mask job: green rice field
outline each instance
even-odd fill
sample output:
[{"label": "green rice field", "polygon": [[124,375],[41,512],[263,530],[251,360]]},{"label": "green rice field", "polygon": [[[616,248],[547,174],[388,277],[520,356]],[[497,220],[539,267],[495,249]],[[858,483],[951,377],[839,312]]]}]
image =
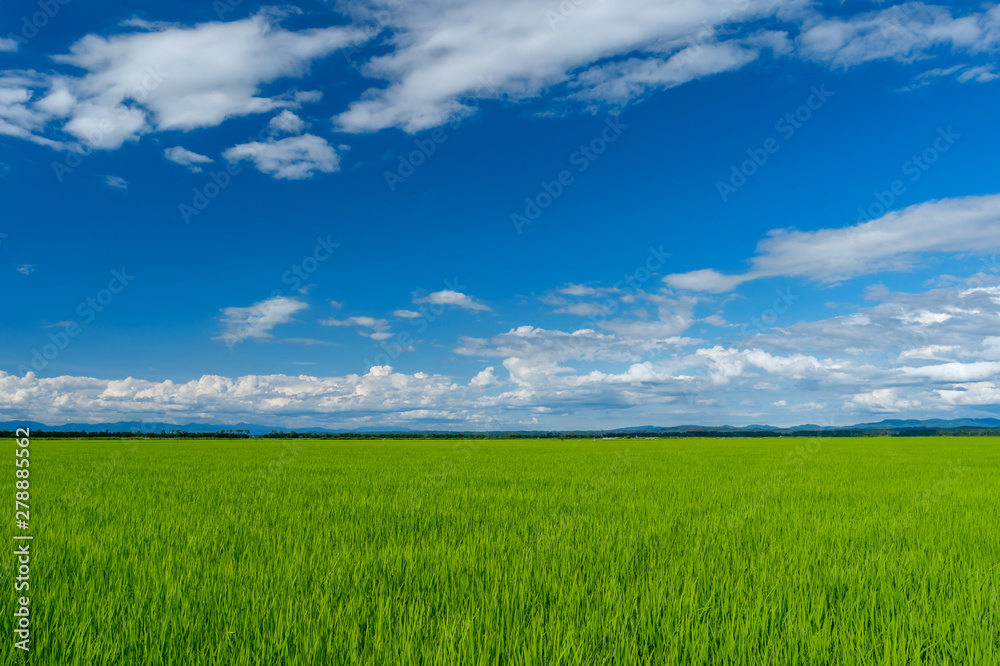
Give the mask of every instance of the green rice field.
[{"label": "green rice field", "polygon": [[[33,644],[29,663],[165,665],[354,664],[1000,664],[1000,439],[986,437],[929,438],[506,440],[31,440],[31,600]],[[14,611],[15,557],[3,569],[9,619]],[[28,663],[7,629],[6,663]],[[12,462],[7,489],[15,493]]]}]

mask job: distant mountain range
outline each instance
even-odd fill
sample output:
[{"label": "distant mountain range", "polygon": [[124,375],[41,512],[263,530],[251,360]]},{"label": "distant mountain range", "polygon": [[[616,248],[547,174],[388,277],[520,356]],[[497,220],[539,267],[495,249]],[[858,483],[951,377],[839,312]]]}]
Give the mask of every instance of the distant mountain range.
[{"label": "distant mountain range", "polygon": [[736,431],[758,432],[763,431],[788,432],[804,431],[869,430],[930,429],[987,428],[1000,428],[1000,419],[990,418],[977,419],[967,418],[950,420],[938,419],[916,420],[885,420],[875,423],[865,423],[846,426],[821,426],[814,424],[806,424],[784,428],[767,425],[730,426],[726,425],[718,426],[684,425],[666,427],[650,425],[616,429],[607,432],[689,432],[698,430],[731,432]]},{"label": "distant mountain range", "polygon": [[[461,431],[455,430],[418,430],[403,428],[385,428],[371,427],[354,429],[290,428],[243,423],[233,424],[207,424],[191,423],[182,425],[156,422],[152,423],[136,421],[93,424],[72,423],[61,425],[48,425],[38,422],[12,421],[0,424],[0,430],[12,431],[18,428],[29,428],[33,430],[57,432],[167,432],[212,433],[222,431],[248,431],[252,435],[264,435],[275,431],[317,434],[377,433],[382,434],[430,434]],[[750,432],[773,431],[777,433],[790,433],[798,431],[877,430],[991,428],[1000,428],[1000,419],[990,418],[965,418],[967,419],[885,420],[875,423],[865,423],[848,426],[823,426],[808,424],[784,428],[765,425],[731,426],[680,425],[667,427],[650,425],[603,430],[577,430],[565,432],[594,432],[627,434],[640,432],[689,433],[701,431],[710,432]],[[536,432],[551,432],[543,429]]]}]

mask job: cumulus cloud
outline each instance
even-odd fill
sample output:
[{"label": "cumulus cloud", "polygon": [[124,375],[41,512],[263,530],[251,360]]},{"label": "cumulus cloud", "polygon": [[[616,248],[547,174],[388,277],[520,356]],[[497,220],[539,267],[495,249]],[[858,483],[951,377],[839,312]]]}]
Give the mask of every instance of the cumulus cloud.
[{"label": "cumulus cloud", "polygon": [[[768,422],[779,426],[813,421],[828,425],[858,422],[878,414],[905,413],[911,418],[977,415],[1000,406],[1000,273],[986,265],[985,271],[964,279],[949,278],[952,286],[911,294],[873,288],[866,295],[871,305],[851,314],[812,322],[803,321],[730,343],[708,343],[679,336],[659,337],[683,327],[689,315],[663,303],[681,319],[629,319],[635,326],[564,331],[522,325],[488,338],[461,337],[456,353],[477,365],[481,359],[497,359],[464,380],[426,373],[400,374],[385,366],[374,366],[367,374],[327,377],[270,375],[233,378],[208,376],[187,383],[99,380],[81,377],[17,378],[0,374],[0,410],[43,421],[133,419],[137,415],[171,416],[180,422],[217,417],[231,421],[352,425],[441,424],[474,428],[546,421],[546,427],[580,427],[580,415],[593,424],[679,423]],[[270,339],[273,326],[287,322],[306,304],[281,298],[223,312],[229,340]],[[333,326],[352,327],[367,338],[386,339],[389,321],[369,316],[321,322]],[[501,381],[496,372],[502,367],[510,376]]]},{"label": "cumulus cloud", "polygon": [[189,170],[196,173],[203,171],[197,164],[206,164],[214,161],[210,158],[191,151],[179,146],[164,149],[164,155],[167,160],[188,167]]},{"label": "cumulus cloud", "polygon": [[1000,382],[974,382],[955,389],[940,389],[935,392],[940,399],[948,405],[959,406],[993,406],[1000,405]]},{"label": "cumulus cloud", "polygon": [[325,139],[311,134],[306,134],[267,142],[252,142],[235,146],[225,151],[223,156],[230,161],[250,160],[262,172],[273,176],[277,179],[296,180],[311,178],[316,171],[329,173],[339,170],[339,156]]},{"label": "cumulus cloud", "polygon": [[255,340],[267,340],[273,337],[271,332],[276,326],[291,322],[296,312],[308,308],[308,304],[290,297],[279,296],[255,303],[248,307],[228,307],[222,310],[223,332],[215,338],[231,345],[250,339]]},{"label": "cumulus cloud", "polygon": [[668,275],[664,280],[672,288],[715,293],[731,291],[750,278],[740,275],[725,275],[713,269],[701,269],[684,273]]},{"label": "cumulus cloud", "polygon": [[185,422],[190,418],[293,424],[298,423],[350,426],[401,424],[413,425],[443,423],[487,424],[497,420],[496,412],[467,394],[468,388],[457,385],[449,378],[419,372],[411,375],[398,373],[388,366],[374,366],[367,373],[333,377],[270,375],[251,375],[232,378],[209,374],[188,382],[156,382],[133,378],[110,380],[68,376],[40,378],[31,373],[19,378],[0,371],[0,410],[8,414],[14,412],[49,422],[152,419]]},{"label": "cumulus cloud", "polygon": [[289,31],[280,27],[281,12],[265,11],[239,21],[202,23],[192,26],[130,22],[133,31],[108,37],[88,35],[73,44],[67,54],[54,56],[55,62],[84,71],[82,75],[57,73],[23,75],[7,74],[0,86],[21,95],[11,100],[0,95],[0,133],[60,146],[66,134],[97,149],[114,149],[148,132],[215,127],[230,118],[268,112],[276,109],[293,108],[317,96],[288,89],[267,95],[260,93],[263,86],[281,79],[303,77],[312,62],[348,44],[357,32],[350,28],[337,27]]},{"label": "cumulus cloud", "polygon": [[457,307],[463,309],[474,311],[490,311],[489,307],[477,301],[472,297],[460,292],[446,289],[428,294],[427,296],[414,298],[413,301],[416,304],[432,304]]},{"label": "cumulus cloud", "polygon": [[17,52],[19,47],[18,43],[15,39],[7,38],[0,38],[0,52]]},{"label": "cumulus cloud", "polygon": [[278,133],[299,134],[305,127],[305,122],[298,116],[290,110],[286,109],[279,114],[275,116],[269,121],[268,126],[273,132]]},{"label": "cumulus cloud", "polygon": [[1000,195],[986,195],[930,201],[888,213],[878,219],[845,228],[802,231],[791,229],[774,229],[757,245],[757,255],[750,260],[752,268],[744,274],[728,275],[707,269],[665,276],[664,280],[670,287],[718,293],[732,290],[741,283],[758,278],[780,276],[800,277],[830,283],[861,275],[890,270],[906,270],[912,268],[920,255],[930,253],[983,252],[1000,248]]},{"label": "cumulus cloud", "polygon": [[898,389],[892,388],[882,388],[850,396],[850,402],[871,412],[880,413],[893,413],[917,408],[921,406],[920,401],[902,397]]},{"label": "cumulus cloud", "polygon": [[479,372],[479,373],[470,380],[470,386],[481,389],[488,388],[497,384],[498,381],[494,374],[495,369],[492,365]]},{"label": "cumulus cloud", "polygon": [[499,357],[504,359],[503,364],[510,372],[512,380],[525,386],[545,385],[558,375],[574,372],[567,362],[586,361],[607,361],[621,363],[637,363],[649,352],[669,349],[675,350],[694,342],[677,336],[665,339],[653,338],[634,338],[601,332],[588,328],[571,331],[552,330],[526,325],[514,328],[505,333],[488,338],[462,337],[455,351],[460,355],[480,357]]},{"label": "cumulus cloud", "polygon": [[388,321],[384,319],[378,319],[366,316],[355,316],[342,320],[332,319],[320,320],[320,324],[339,327],[344,326],[362,328],[357,332],[362,336],[381,341],[392,337]]}]

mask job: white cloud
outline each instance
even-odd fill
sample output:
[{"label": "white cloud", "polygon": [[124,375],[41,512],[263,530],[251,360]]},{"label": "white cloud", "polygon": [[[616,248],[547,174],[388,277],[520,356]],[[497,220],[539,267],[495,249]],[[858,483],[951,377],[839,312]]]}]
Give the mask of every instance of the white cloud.
[{"label": "white cloud", "polygon": [[423,317],[420,312],[402,309],[393,311],[393,316],[401,318],[413,319]]},{"label": "white cloud", "polygon": [[414,304],[433,304],[451,306],[474,311],[490,311],[490,308],[484,304],[480,303],[473,298],[463,293],[448,289],[435,292],[433,292],[424,297],[413,298]]},{"label": "white cloud", "polygon": [[546,329],[528,325],[517,327],[488,339],[461,337],[456,353],[468,356],[505,358],[504,365],[516,364],[519,368],[511,373],[513,379],[522,370],[526,373],[523,377],[556,374],[570,370],[559,365],[569,361],[606,361],[636,363],[648,352],[670,349],[675,350],[694,341],[678,337],[642,339],[600,332],[590,328],[580,329],[572,332]]},{"label": "white cloud", "polygon": [[962,83],[972,81],[980,83],[984,83],[997,80],[1000,76],[993,65],[984,65],[982,66],[970,67],[957,76],[957,80]]},{"label": "white cloud", "polygon": [[618,105],[623,105],[640,97],[651,89],[672,87],[717,73],[738,69],[759,57],[759,51],[736,44],[726,42],[719,44],[699,45],[686,48],[665,59],[651,58],[634,58],[593,67],[576,76],[570,86],[582,88],[570,96],[575,99],[591,100]]},{"label": "white cloud", "polygon": [[779,356],[760,349],[740,349],[726,348],[718,345],[709,349],[698,349],[695,355],[706,358],[710,369],[710,378],[716,383],[727,383],[733,378],[743,376],[748,369],[758,369],[773,375],[778,375],[788,379],[800,379],[822,375],[829,376],[842,370],[845,366],[841,361],[830,359],[822,359],[802,354],[794,354],[786,356]]},{"label": "white cloud", "polygon": [[[625,104],[651,91],[742,67],[768,51],[781,56],[799,54],[840,68],[884,57],[904,61],[932,57],[944,46],[968,55],[991,53],[1000,42],[1000,11],[995,7],[956,16],[946,7],[911,3],[844,18],[824,19],[808,0],[665,2],[654,0],[566,3],[545,10],[533,0],[515,0],[487,5],[469,0],[419,0],[400,11],[397,0],[370,0],[362,5],[340,5],[337,9],[360,20],[374,19],[388,53],[369,52],[360,67],[365,76],[387,82],[374,85],[333,119],[342,130],[359,134],[396,126],[412,133],[475,113],[478,99],[518,102],[548,94],[556,104],[582,102],[589,107]],[[210,22],[190,26],[132,19],[120,24],[126,31],[112,36],[86,35],[54,60],[72,71],[6,73],[0,87],[17,95],[5,101],[0,93],[0,133],[57,148],[85,143],[111,150],[151,132],[215,127],[230,118],[279,111],[267,124],[273,133],[299,134],[306,125],[292,110],[321,98],[318,90],[299,91],[276,82],[307,76],[312,62],[372,37],[357,28],[341,26],[293,31],[279,26],[286,11],[271,8],[241,20]],[[998,76],[992,63],[973,63],[957,75],[959,80],[990,81]],[[0,50],[13,50],[17,42],[2,40]],[[787,31],[802,28],[793,45]]]},{"label": "white cloud", "polygon": [[272,175],[277,179],[296,180],[311,178],[316,171],[329,173],[339,170],[339,158],[336,152],[325,139],[311,134],[289,137],[275,141],[257,142],[237,145],[225,151],[223,155],[228,161],[251,160],[260,172]]},{"label": "white cloud", "polygon": [[19,44],[15,39],[9,38],[0,38],[0,52],[17,52],[19,48]]},{"label": "white cloud", "polygon": [[279,114],[271,118],[268,124],[269,128],[276,133],[300,134],[305,127],[305,122],[290,110],[286,109]]},{"label": "white cloud", "polygon": [[672,341],[691,326],[693,321],[687,308],[677,311],[665,307],[660,309],[659,319],[653,320],[639,320],[624,318],[619,318],[598,322],[599,327],[627,338],[646,340],[652,342]]},{"label": "white cloud", "polygon": [[602,293],[600,289],[584,285],[574,284],[570,284],[557,290],[558,293],[577,297],[592,296],[598,295]]},{"label": "white cloud", "polygon": [[19,273],[26,276],[31,274],[36,271],[35,267],[31,264],[24,264],[16,269]]},{"label": "white cloud", "polygon": [[561,314],[569,314],[586,317],[597,315],[603,315],[607,313],[607,308],[604,304],[589,302],[582,302],[578,303],[572,303],[564,305],[553,310],[554,313]]},{"label": "white cloud", "polygon": [[[130,22],[129,26],[141,29],[108,37],[88,35],[71,45],[69,54],[55,56],[55,62],[83,70],[83,75],[55,73],[33,75],[27,90],[30,98],[17,103],[28,110],[18,121],[0,125],[0,132],[39,142],[52,141],[50,135],[61,130],[97,149],[113,149],[148,132],[215,127],[229,118],[300,106],[302,102],[316,100],[316,94],[300,94],[288,88],[263,96],[260,88],[280,79],[301,77],[308,73],[310,63],[348,44],[357,32],[343,27],[289,31],[278,26],[282,13],[267,9],[246,19],[187,26]],[[0,99],[0,121],[7,120],[5,105]]]},{"label": "white cloud", "polygon": [[325,325],[341,327],[339,326],[358,327],[364,329],[371,329],[371,331],[359,330],[358,333],[363,336],[379,341],[391,338],[393,335],[390,331],[389,321],[382,319],[378,319],[366,316],[355,316],[342,320],[330,319],[322,320],[318,323]]},{"label": "white cloud", "polygon": [[[393,51],[367,61],[362,72],[389,82],[387,87],[373,88],[334,119],[345,132],[367,132],[395,126],[413,133],[474,112],[472,101],[477,98],[501,98],[514,101],[530,98],[575,79],[576,73],[605,59],[629,54],[652,62],[627,64],[629,83],[616,88],[610,79],[613,70],[593,70],[592,97],[602,97],[594,86],[606,83],[607,101],[620,102],[648,86],[661,86],[734,67],[753,56],[717,50],[714,44],[721,25],[738,26],[760,18],[797,16],[805,3],[798,0],[765,0],[749,3],[715,0],[679,4],[647,0],[577,3],[567,16],[554,4],[547,19],[544,7],[533,0],[515,0],[487,5],[469,0],[429,0],[407,6],[406,11],[393,12],[391,0],[378,0],[372,8],[385,10]],[[708,47],[693,53],[688,72],[678,74],[662,68],[672,55],[697,44]]]},{"label": "white cloud", "polygon": [[890,270],[908,270],[922,253],[982,252],[1000,248],[1000,194],[929,201],[888,213],[879,219],[840,229],[823,229],[805,232],[792,229],[774,229],[758,244],[751,270],[742,274],[728,275],[709,269],[665,276],[664,280],[670,287],[717,293],[731,290],[743,282],[763,277],[785,276],[800,277],[830,283],[861,275]]},{"label": "white cloud", "polygon": [[744,276],[723,274],[713,269],[701,269],[679,274],[672,274],[665,277],[664,281],[672,288],[715,293],[730,291],[746,280]]},{"label": "white cloud", "polygon": [[418,372],[412,375],[398,373],[388,366],[374,366],[366,374],[329,377],[274,375],[251,375],[232,378],[209,374],[188,382],[156,382],[133,378],[113,380],[65,376],[40,379],[32,373],[20,378],[0,371],[0,410],[53,423],[143,419],[186,423],[191,419],[284,424],[321,425],[344,427],[453,423],[489,425],[499,420],[498,410],[469,394],[470,390],[445,377]]},{"label": "white cloud", "polygon": [[[461,337],[457,353],[478,365],[480,359],[499,359],[472,376],[461,379],[421,373],[406,376],[381,365],[366,374],[340,377],[206,377],[184,384],[65,377],[49,379],[0,377],[0,409],[40,420],[108,420],[150,413],[169,416],[181,422],[218,417],[233,422],[378,425],[447,423],[469,428],[544,418],[546,427],[581,427],[581,417],[587,424],[694,423],[848,424],[886,413],[904,413],[910,418],[973,416],[1000,406],[1000,334],[1000,276],[983,273],[964,279],[948,277],[953,286],[911,295],[875,288],[865,295],[874,304],[853,314],[813,322],[803,321],[763,334],[746,336],[742,343],[708,344],[690,338],[661,336],[698,322],[683,306],[664,297],[658,319],[628,319],[624,314],[615,330],[587,328],[567,332],[522,325],[490,338]],[[286,322],[306,304],[292,300],[224,310],[229,340],[269,338],[272,327]],[[322,321],[325,325],[353,327],[366,337],[381,339],[390,334],[388,320],[369,317]],[[509,373],[509,382],[496,377],[500,366]],[[317,341],[298,338],[284,341],[311,344]]]},{"label": "white cloud", "polygon": [[470,380],[470,386],[479,389],[487,388],[497,385],[498,381],[494,374],[495,367],[489,366],[480,372]]},{"label": "white cloud", "polygon": [[1000,73],[997,73],[995,65],[991,64],[970,66],[965,64],[931,69],[915,76],[911,84],[902,88],[901,91],[908,91],[948,79],[953,79],[960,83],[987,83],[1000,78]]},{"label": "white cloud", "polygon": [[863,393],[860,393],[850,397],[850,402],[872,412],[893,413],[917,408],[921,406],[920,401],[902,397],[898,389],[892,388],[882,388]]},{"label": "white cloud", "polygon": [[901,368],[903,375],[927,379],[937,383],[947,382],[953,383],[979,382],[984,380],[996,378],[1000,373],[1000,362],[992,361],[980,361],[971,363],[949,362],[929,366]]},{"label": "white cloud", "polygon": [[272,339],[271,330],[279,325],[291,322],[296,312],[308,308],[308,304],[289,297],[280,296],[264,300],[247,307],[228,307],[222,310],[223,332],[214,339],[223,341],[230,345],[249,339],[258,340]]},{"label": "white cloud", "polygon": [[916,359],[937,360],[945,360],[948,354],[956,352],[959,348],[954,345],[927,345],[921,347],[902,350],[899,355],[900,360]]},{"label": "white cloud", "polygon": [[51,94],[33,105],[32,100],[36,88],[43,85],[44,77],[34,72],[21,72],[13,73],[7,72],[0,75],[0,135],[11,136],[61,150],[66,148],[65,143],[40,136],[52,117],[51,106],[58,106]]},{"label": "white cloud", "polygon": [[128,190],[128,182],[124,178],[113,175],[104,175],[102,178],[106,185],[115,189]]},{"label": "white cloud", "polygon": [[802,352],[831,356],[844,355],[847,350],[855,350],[873,362],[896,358],[895,366],[921,359],[945,361],[976,360],[1000,360],[1000,347],[994,339],[1000,307],[1000,275],[977,274],[957,285],[914,294],[890,292],[883,287],[868,289],[865,297],[874,303],[853,314],[814,321],[799,321],[770,332],[752,336],[753,344],[783,351]]},{"label": "white cloud", "polygon": [[1000,385],[996,382],[974,382],[957,389],[944,389],[936,391],[941,400],[950,405],[959,406],[971,405],[980,406],[993,406],[1000,405]]},{"label": "white cloud", "polygon": [[907,62],[927,57],[935,48],[942,47],[973,53],[989,50],[997,46],[997,29],[1000,24],[1000,14],[995,7],[988,11],[974,12],[964,16],[954,16],[949,8],[917,2],[910,2],[853,17],[821,20],[804,30],[797,40],[799,48],[804,55],[844,68],[873,60],[892,59]]},{"label": "white cloud", "polygon": [[188,167],[190,171],[197,173],[202,170],[197,164],[204,164],[214,162],[211,158],[191,151],[179,146],[164,149],[164,155],[167,160]]}]

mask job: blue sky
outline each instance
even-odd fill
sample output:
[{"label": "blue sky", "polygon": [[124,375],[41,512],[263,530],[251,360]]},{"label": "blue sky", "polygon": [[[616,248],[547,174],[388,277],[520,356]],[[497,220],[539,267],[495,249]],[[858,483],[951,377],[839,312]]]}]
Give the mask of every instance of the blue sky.
[{"label": "blue sky", "polygon": [[843,424],[892,417],[989,416],[1000,412],[1000,282],[995,255],[1000,242],[1000,197],[997,193],[1000,7],[880,2],[811,3],[800,0],[674,2],[520,1],[500,5],[440,0],[280,5],[65,2],[7,2],[0,10],[0,266],[5,324],[0,331],[0,418],[52,423],[121,420],[241,422],[338,427],[571,428],[693,423]]}]

